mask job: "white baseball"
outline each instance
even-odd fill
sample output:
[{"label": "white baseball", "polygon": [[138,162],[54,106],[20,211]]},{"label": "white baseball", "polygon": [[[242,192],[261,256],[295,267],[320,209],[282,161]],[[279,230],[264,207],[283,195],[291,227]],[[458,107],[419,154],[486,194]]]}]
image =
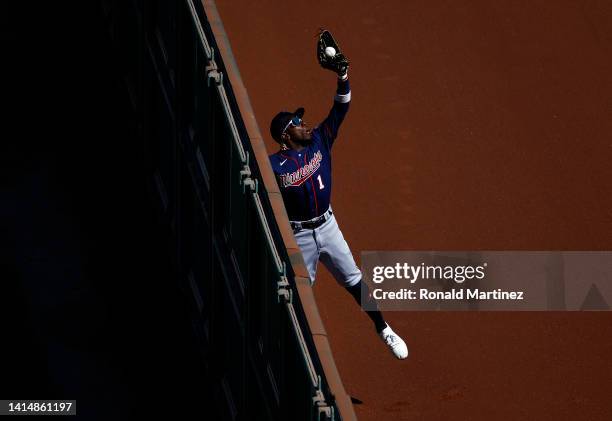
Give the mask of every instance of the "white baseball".
[{"label": "white baseball", "polygon": [[335,56],[336,55],[336,51],[334,47],[329,46],[325,48],[325,53],[327,56],[331,58]]}]

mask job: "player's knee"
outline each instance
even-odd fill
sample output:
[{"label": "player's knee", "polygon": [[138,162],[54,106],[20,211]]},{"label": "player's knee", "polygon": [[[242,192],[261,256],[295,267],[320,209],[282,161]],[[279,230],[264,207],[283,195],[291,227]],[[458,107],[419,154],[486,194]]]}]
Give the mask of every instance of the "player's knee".
[{"label": "player's knee", "polygon": [[346,277],[344,284],[344,286],[348,288],[356,285],[361,281],[362,277],[362,275],[360,271],[359,271],[352,273]]}]

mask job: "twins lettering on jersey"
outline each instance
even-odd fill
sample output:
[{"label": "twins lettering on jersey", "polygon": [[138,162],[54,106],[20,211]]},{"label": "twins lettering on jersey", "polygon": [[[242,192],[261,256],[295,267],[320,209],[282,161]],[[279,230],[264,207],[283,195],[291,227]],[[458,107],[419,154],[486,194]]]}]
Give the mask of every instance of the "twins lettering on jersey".
[{"label": "twins lettering on jersey", "polygon": [[317,151],[309,162],[297,170],[293,172],[282,174],[280,175],[280,179],[283,187],[287,187],[291,186],[295,187],[300,185],[319,169],[323,157],[321,152]]}]

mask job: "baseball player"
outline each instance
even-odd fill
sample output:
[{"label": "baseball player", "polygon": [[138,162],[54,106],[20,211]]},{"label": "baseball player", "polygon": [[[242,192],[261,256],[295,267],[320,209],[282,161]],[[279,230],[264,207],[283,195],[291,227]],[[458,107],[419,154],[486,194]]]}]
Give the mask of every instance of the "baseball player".
[{"label": "baseball player", "polygon": [[[317,43],[318,60],[322,67],[334,71],[338,76],[337,90],[331,110],[323,122],[311,130],[303,120],[304,108],[299,108],[294,112],[280,112],[272,119],[270,129],[271,135],[280,145],[280,150],[270,156],[271,165],[278,182],[289,218],[297,243],[301,250],[312,284],[315,279],[317,264],[320,259],[338,282],[361,304],[361,288],[366,289],[364,296],[373,299],[362,280],[362,275],[338,226],[330,204],[332,184],[331,151],[350,104],[351,94],[348,77],[348,61],[329,32],[322,30]],[[381,338],[398,360],[408,357],[408,350],[405,343],[384,320],[380,310],[367,312]]]}]

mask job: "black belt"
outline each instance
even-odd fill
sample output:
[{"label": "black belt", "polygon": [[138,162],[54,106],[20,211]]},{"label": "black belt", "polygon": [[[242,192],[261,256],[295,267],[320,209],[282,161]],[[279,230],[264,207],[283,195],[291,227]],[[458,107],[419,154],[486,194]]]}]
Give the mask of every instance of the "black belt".
[{"label": "black belt", "polygon": [[294,232],[294,233],[299,231],[303,229],[314,229],[319,227],[325,222],[330,219],[333,214],[332,210],[330,209],[320,216],[307,221],[290,221],[291,226]]}]

